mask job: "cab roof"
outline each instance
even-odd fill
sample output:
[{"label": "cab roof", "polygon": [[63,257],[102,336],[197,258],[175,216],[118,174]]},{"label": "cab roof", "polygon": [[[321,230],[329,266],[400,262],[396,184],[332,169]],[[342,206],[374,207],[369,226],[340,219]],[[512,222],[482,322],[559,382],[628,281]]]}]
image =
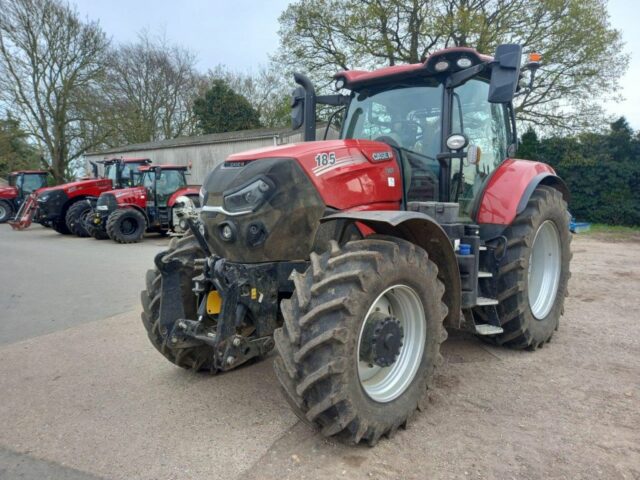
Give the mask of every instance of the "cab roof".
[{"label": "cab roof", "polygon": [[[462,57],[471,60],[471,67],[481,63],[488,63],[492,61],[493,57],[481,54],[472,48],[464,47],[453,47],[436,51],[432,54],[422,63],[398,65],[380,68],[372,71],[356,70],[350,70],[339,72],[333,76],[336,80],[343,79],[345,83],[344,87],[350,89],[357,89],[368,86],[384,84],[388,82],[440,74],[449,74],[464,69],[457,66],[456,62]],[[447,61],[449,66],[446,70],[437,71],[434,66],[441,61]]]},{"label": "cab roof", "polygon": [[144,162],[148,164],[153,163],[149,158],[145,158],[127,157],[126,158],[120,157],[114,157],[112,158],[106,158],[102,160],[97,161],[97,163],[101,163],[106,164],[114,163],[118,161],[122,161],[125,163],[139,163]]},{"label": "cab roof", "polygon": [[188,167],[184,165],[165,164],[163,165],[157,165],[155,166],[147,165],[139,167],[138,169],[140,172],[144,172],[152,170],[156,168],[159,168],[163,170],[186,170],[189,168]]}]

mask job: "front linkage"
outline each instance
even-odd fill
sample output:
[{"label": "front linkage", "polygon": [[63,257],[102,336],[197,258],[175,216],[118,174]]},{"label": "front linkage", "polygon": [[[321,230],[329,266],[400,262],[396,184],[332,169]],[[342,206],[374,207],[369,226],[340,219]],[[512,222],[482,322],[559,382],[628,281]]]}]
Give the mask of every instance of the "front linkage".
[{"label": "front linkage", "polygon": [[[180,281],[181,260],[175,259],[163,260],[166,252],[156,255],[155,263],[162,276],[159,327],[160,334],[171,349],[180,349],[206,345],[213,347],[213,365],[216,370],[224,371],[232,369],[253,358],[265,355],[274,347],[273,332],[281,323],[278,319],[278,302],[284,296],[289,296],[293,290],[293,283],[288,279],[294,269],[302,273],[308,268],[308,262],[277,262],[254,264],[246,264],[230,262],[216,255],[197,260],[203,272],[193,279],[193,290],[197,304],[197,320],[185,318]],[[196,228],[191,228],[197,239],[202,240]],[[214,319],[216,323],[204,322],[208,317]]]}]

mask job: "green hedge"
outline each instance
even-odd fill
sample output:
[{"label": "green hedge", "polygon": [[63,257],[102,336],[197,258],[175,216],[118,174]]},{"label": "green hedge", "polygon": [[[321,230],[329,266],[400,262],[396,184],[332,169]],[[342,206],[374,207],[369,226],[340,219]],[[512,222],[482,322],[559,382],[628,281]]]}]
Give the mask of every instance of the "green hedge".
[{"label": "green hedge", "polygon": [[534,131],[530,128],[522,137],[516,157],[541,161],[550,164],[566,182],[571,192],[570,211],[578,220],[615,225],[640,226],[640,135],[633,132],[628,125],[626,119],[622,118],[612,124],[608,132],[600,134],[589,133],[571,137],[554,137],[539,139]]}]

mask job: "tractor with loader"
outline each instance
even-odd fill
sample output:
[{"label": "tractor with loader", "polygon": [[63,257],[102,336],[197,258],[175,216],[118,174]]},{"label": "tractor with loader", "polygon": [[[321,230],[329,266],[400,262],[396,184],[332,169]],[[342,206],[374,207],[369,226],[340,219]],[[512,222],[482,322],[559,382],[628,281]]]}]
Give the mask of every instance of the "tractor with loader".
[{"label": "tractor with loader", "polygon": [[[152,344],[168,360],[187,370],[225,372],[267,354],[275,347],[274,371],[286,399],[299,417],[321,430],[322,434],[371,444],[403,427],[416,409],[422,409],[437,367],[444,362],[440,349],[450,329],[466,330],[504,347],[535,350],[551,340],[563,312],[571,260],[567,186],[547,164],[515,159],[517,142],[513,98],[530,88],[539,62],[533,57],[522,67],[522,47],[510,44],[499,46],[493,58],[469,48],[449,48],[432,53],[423,63],[387,67],[372,71],[342,71],[335,76],[337,95],[316,95],[310,80],[296,73],[292,113],[294,127],[303,128],[305,142],[233,154],[209,174],[201,188],[201,215],[186,217],[192,234],[172,240],[168,250],[157,254],[142,294],[142,320]],[[340,140],[315,141],[317,103],[344,108]]]},{"label": "tractor with loader", "polygon": [[[101,193],[116,188],[124,188],[135,184],[138,167],[151,163],[150,159],[134,158],[113,158],[93,163],[94,178],[89,178],[42,189],[29,195],[20,208],[13,221],[9,222],[15,230],[22,230],[28,228],[34,220],[47,226],[51,226],[57,232],[63,234],[75,234],[81,237],[88,237],[83,220],[87,212],[91,210],[91,202],[95,202]],[[98,177],[98,163],[103,165],[103,175]]]},{"label": "tractor with loader", "polygon": [[143,166],[138,169],[140,176],[140,183],[136,186],[119,190],[103,192],[97,200],[95,208],[87,214],[84,220],[86,230],[96,239],[110,238],[119,243],[135,243],[141,240],[145,232],[157,232],[163,234],[170,232],[183,233],[189,229],[182,216],[183,207],[188,206],[190,211],[195,211],[199,203],[199,186],[188,186],[186,180],[187,166],[173,165]]},{"label": "tractor with loader", "polygon": [[13,172],[7,176],[8,183],[8,187],[0,187],[0,223],[4,223],[12,219],[20,207],[33,192],[47,186],[48,172],[41,170],[22,170]]}]

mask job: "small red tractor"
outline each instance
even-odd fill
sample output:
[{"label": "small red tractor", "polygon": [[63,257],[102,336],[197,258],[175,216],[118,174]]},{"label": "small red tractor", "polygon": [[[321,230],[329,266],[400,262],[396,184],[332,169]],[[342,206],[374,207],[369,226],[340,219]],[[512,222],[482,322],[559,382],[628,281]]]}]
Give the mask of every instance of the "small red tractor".
[{"label": "small red tractor", "polygon": [[166,233],[170,232],[183,233],[189,229],[182,217],[182,209],[187,205],[192,212],[199,203],[199,186],[187,186],[185,174],[188,167],[175,165],[143,166],[138,169],[141,176],[139,186],[106,192],[101,194],[91,215],[86,218],[86,229],[96,240],[109,238],[120,243],[135,243],[141,240],[145,232],[153,232]]},{"label": "small red tractor", "polygon": [[[211,372],[226,371],[265,355],[275,346],[275,373],[286,399],[300,418],[320,429],[322,434],[375,444],[382,435],[391,436],[423,404],[437,367],[444,363],[440,349],[450,329],[464,330],[506,347],[535,350],[551,340],[563,312],[571,260],[567,186],[548,165],[514,158],[517,144],[513,98],[530,89],[538,63],[533,58],[521,69],[521,45],[499,45],[494,59],[467,47],[436,51],[423,63],[388,67],[373,71],[346,71],[336,74],[337,94],[317,96],[308,78],[296,73],[292,115],[294,126],[304,128],[305,143],[276,146],[232,155],[210,173],[202,186],[199,221],[186,217],[191,231],[155,257],[155,269],[148,272],[142,297],[142,320],[152,344],[170,361],[183,368]],[[345,107],[339,140],[315,141],[316,103]]]},{"label": "small red tractor", "polygon": [[51,227],[59,233],[64,234],[72,233],[82,237],[89,235],[85,228],[82,220],[91,209],[91,202],[95,202],[101,193],[116,188],[124,188],[135,184],[138,167],[151,163],[150,159],[132,158],[115,158],[96,162],[103,165],[104,170],[102,178],[98,177],[98,171],[97,164],[93,164],[95,178],[90,178],[38,190],[29,196],[22,205],[14,220],[9,222],[15,230],[22,230],[28,228],[33,220]]},{"label": "small red tractor", "polygon": [[23,170],[12,172],[8,176],[8,187],[0,187],[0,223],[4,223],[12,219],[22,204],[29,196],[29,195],[37,190],[47,186],[47,180],[48,172],[40,170]]}]

